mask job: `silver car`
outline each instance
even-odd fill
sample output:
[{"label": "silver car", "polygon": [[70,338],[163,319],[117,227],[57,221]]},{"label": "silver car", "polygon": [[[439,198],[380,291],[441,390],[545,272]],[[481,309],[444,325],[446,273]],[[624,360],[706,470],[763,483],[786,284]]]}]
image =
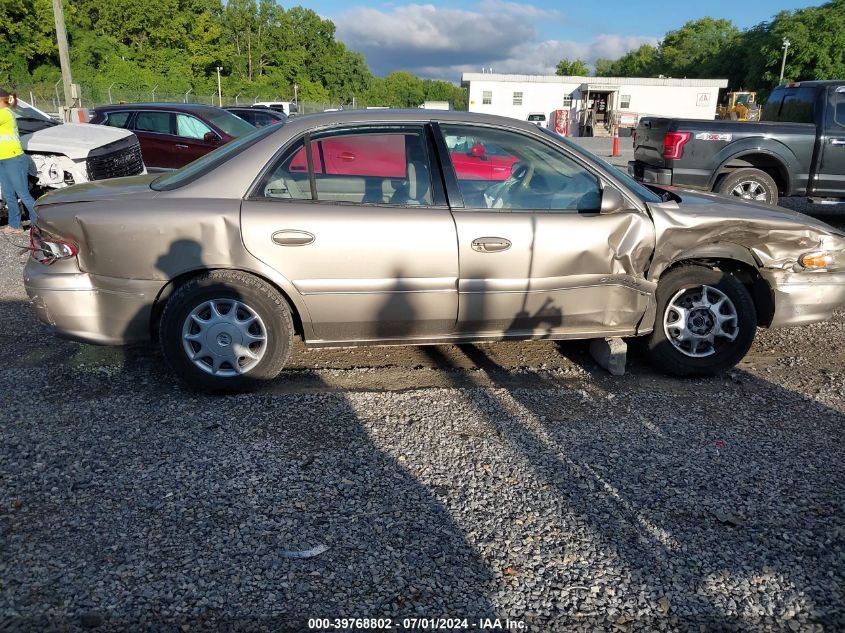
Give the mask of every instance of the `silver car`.
[{"label": "silver car", "polygon": [[175,172],[89,183],[46,195],[38,203],[38,227],[32,233],[32,256],[25,269],[25,285],[38,317],[59,335],[87,342],[114,345],[157,339],[174,373],[195,388],[240,391],[277,376],[286,363],[295,335],[311,346],[426,344],[513,339],[576,339],[643,336],[654,365],[675,375],[706,375],[734,366],[750,348],[757,327],[796,325],[827,319],[845,300],[845,236],[826,224],[780,208],[685,191],[647,189],[598,158],[530,122],[460,112],[379,110],[338,112],[300,117],[255,131]]}]

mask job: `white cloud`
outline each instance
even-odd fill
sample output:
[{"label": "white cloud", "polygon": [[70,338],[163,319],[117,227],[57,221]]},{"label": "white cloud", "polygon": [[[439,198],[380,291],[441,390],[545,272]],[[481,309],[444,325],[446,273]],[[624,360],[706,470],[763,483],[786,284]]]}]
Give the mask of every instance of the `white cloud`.
[{"label": "white cloud", "polygon": [[338,36],[352,49],[362,52],[375,72],[382,73],[400,69],[409,70],[425,76],[457,80],[461,72],[493,67],[495,72],[522,73],[552,73],[560,58],[582,59],[592,64],[599,56],[614,59],[644,43],[656,44],[658,38],[643,36],[599,35],[589,42],[540,39],[534,22],[565,19],[557,12],[506,0],[482,0],[471,9],[438,8],[432,5],[408,4],[385,11],[366,7],[353,8],[336,18]]}]

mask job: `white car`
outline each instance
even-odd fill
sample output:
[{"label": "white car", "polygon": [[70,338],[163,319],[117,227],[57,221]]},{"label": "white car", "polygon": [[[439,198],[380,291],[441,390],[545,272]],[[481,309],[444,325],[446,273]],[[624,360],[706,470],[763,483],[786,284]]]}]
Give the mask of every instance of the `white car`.
[{"label": "white car", "polygon": [[273,110],[280,111],[289,116],[294,115],[298,112],[298,105],[294,102],[275,102],[264,101],[260,102],[255,102],[252,106],[262,106]]},{"label": "white car", "polygon": [[546,124],[547,118],[545,113],[535,112],[531,112],[528,116],[526,120],[540,127],[544,127]]},{"label": "white car", "polygon": [[137,137],[130,131],[118,128],[85,124],[63,123],[58,122],[36,108],[20,100],[18,107],[12,110],[17,122],[23,149],[30,159],[29,172],[35,198],[48,191],[94,180],[142,174],[146,171]]}]

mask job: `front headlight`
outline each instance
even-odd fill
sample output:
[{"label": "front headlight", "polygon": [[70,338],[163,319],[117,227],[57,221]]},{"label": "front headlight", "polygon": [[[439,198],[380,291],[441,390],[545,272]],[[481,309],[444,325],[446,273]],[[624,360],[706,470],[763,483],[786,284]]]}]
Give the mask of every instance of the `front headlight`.
[{"label": "front headlight", "polygon": [[836,251],[816,251],[804,254],[799,258],[798,262],[802,268],[806,270],[823,271],[831,271],[842,270],[845,266],[845,251],[838,250]]}]

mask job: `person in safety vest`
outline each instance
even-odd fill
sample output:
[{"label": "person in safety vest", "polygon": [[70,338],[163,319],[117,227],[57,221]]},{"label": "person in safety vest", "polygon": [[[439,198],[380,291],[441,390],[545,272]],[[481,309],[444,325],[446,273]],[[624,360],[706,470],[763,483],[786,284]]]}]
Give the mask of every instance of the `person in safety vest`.
[{"label": "person in safety vest", "polygon": [[34,200],[29,190],[28,183],[29,159],[22,149],[19,133],[15,117],[12,111],[17,105],[17,95],[0,88],[0,190],[8,210],[8,225],[1,230],[6,233],[20,233],[23,229],[18,198],[28,210],[31,225],[35,225],[36,217],[34,209]]}]

